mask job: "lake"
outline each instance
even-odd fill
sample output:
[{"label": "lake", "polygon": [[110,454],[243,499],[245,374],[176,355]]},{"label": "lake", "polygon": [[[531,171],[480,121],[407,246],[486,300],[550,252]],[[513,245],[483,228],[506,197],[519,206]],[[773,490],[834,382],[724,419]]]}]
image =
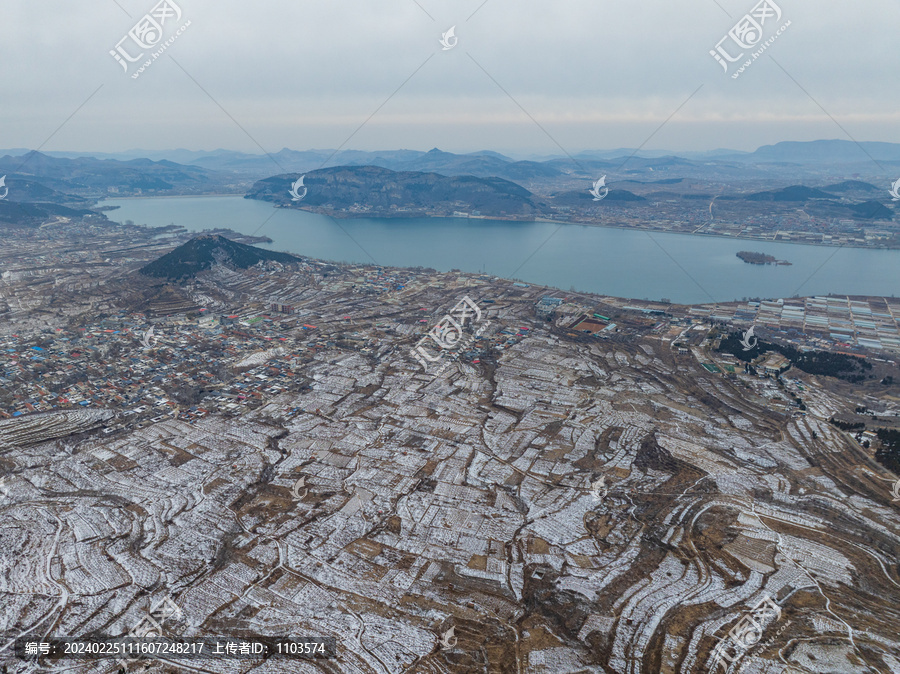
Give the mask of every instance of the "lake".
[{"label": "lake", "polygon": [[[851,294],[891,296],[900,289],[900,251],[817,246],[682,234],[672,234],[580,225],[453,218],[422,218],[400,219],[368,218],[338,220],[305,211],[275,208],[269,203],[232,196],[107,199],[101,203],[121,207],[106,214],[114,222],[130,221],[151,226],[179,225],[192,232],[221,227],[243,233],[269,236],[274,242],[264,247],[327,260],[407,267],[420,266],[446,271],[453,269],[487,273],[524,282],[629,298],[667,299],[681,303],[740,300],[745,297],[783,298],[795,295]],[[790,266],[758,266],[745,263],[734,255],[741,250],[760,252],[794,263]]]}]

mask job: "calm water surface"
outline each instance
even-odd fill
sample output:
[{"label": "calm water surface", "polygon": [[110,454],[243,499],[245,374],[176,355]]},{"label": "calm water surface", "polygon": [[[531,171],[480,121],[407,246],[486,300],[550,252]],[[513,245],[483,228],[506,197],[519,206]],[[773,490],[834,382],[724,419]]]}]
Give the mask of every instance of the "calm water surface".
[{"label": "calm water surface", "polygon": [[[843,294],[892,295],[900,291],[900,251],[815,246],[679,234],[672,234],[564,224],[445,218],[384,219],[378,218],[339,220],[299,210],[278,209],[267,203],[231,196],[106,199],[103,204],[121,207],[106,214],[113,221],[160,226],[175,224],[193,232],[222,226],[248,235],[257,232],[274,240],[266,247],[326,260],[371,263],[392,266],[423,266],[445,271],[455,268],[470,272],[484,272],[525,282],[631,298],[667,299],[683,303],[729,301],[746,297],[780,298],[795,295]],[[793,262],[792,266],[759,266],[746,264],[734,255],[740,249],[760,252]]]}]

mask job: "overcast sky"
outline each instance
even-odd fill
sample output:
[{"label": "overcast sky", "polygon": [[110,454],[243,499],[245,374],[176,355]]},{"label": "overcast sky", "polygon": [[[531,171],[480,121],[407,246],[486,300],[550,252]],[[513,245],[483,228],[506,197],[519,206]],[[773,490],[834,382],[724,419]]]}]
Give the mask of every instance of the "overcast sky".
[{"label": "overcast sky", "polygon": [[[754,6],[753,0],[610,1],[484,0],[266,0],[258,2],[174,0],[183,15],[163,21],[163,42],[189,20],[190,24],[137,79],[130,77],[159,44],[143,51],[129,38],[120,44],[129,56],[146,55],[126,72],[110,53],[158,0],[4,0],[0,28],[0,148],[117,152],[133,148],[229,149],[252,152],[315,148],[444,150],[462,152],[485,149],[522,154],[643,146],[647,149],[704,150],[724,147],[745,150],[780,141],[828,138],[900,142],[900,52],[897,48],[900,1],[880,0],[852,3],[816,0],[776,0],[783,17],[764,21],[764,41],[789,20],[790,24],[736,80],[709,53]],[[452,49],[442,50],[441,35],[453,25],[458,41]],[[733,57],[742,51],[729,39],[722,46]]]}]

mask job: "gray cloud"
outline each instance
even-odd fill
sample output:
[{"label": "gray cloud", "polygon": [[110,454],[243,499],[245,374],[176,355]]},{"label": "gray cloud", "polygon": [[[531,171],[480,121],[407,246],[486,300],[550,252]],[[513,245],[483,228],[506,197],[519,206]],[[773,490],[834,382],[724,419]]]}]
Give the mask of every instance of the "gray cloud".
[{"label": "gray cloud", "polygon": [[[619,3],[573,0],[555,5],[528,0],[479,0],[455,2],[414,0],[250,3],[176,0],[192,25],[135,81],[107,53],[154,3],[130,0],[93,0],[90,13],[79,3],[7,1],[0,30],[0,84],[4,93],[0,146],[37,147],[101,84],[102,89],[45,145],[46,150],[116,151],[134,147],[260,150],[338,147],[383,104],[347,145],[358,149],[406,148],[559,153],[559,148],[527,115],[531,116],[567,151],[640,145],[702,84],[700,91],[648,142],[647,148],[706,149],[721,147],[748,149],[775,141],[846,137],[829,113],[856,139],[900,142],[900,95],[893,83],[900,56],[893,47],[900,6],[889,0],[876,0],[863,4],[778,2],[791,26],[737,81],[726,76],[708,52],[754,3],[741,0]],[[453,24],[460,43],[452,50],[442,52],[438,39]]]}]

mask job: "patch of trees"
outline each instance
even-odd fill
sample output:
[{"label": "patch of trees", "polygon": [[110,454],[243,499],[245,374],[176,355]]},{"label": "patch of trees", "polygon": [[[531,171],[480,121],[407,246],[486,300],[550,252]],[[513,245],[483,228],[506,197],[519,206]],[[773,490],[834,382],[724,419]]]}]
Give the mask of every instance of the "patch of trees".
[{"label": "patch of trees", "polygon": [[747,263],[758,265],[770,264],[776,261],[775,257],[767,254],[747,251],[740,251],[735,255]]},{"label": "patch of trees", "polygon": [[860,383],[867,378],[866,373],[872,370],[872,364],[861,358],[842,354],[819,351],[802,352],[791,346],[778,347],[779,352],[787,358],[799,369],[810,374],[836,377],[854,383]]},{"label": "patch of trees", "polygon": [[746,351],[742,341],[742,333],[738,332],[734,332],[722,337],[718,350],[719,352],[728,353],[732,355],[739,360],[748,363],[757,358],[760,354],[774,346],[760,340],[754,348]]},{"label": "patch of trees", "polygon": [[848,431],[861,430],[865,429],[865,423],[859,422],[849,422],[843,421],[836,419],[832,418],[829,419],[829,423],[844,431]]},{"label": "patch of trees", "polygon": [[732,355],[744,362],[750,362],[766,351],[776,351],[786,358],[797,368],[806,373],[833,377],[854,383],[865,381],[868,372],[872,370],[872,364],[862,358],[843,354],[820,351],[803,352],[793,346],[770,343],[759,340],[755,348],[746,351],[742,339],[742,332],[732,332],[727,337],[723,337],[718,350]]},{"label": "patch of trees", "polygon": [[215,393],[215,389],[207,389],[197,386],[193,386],[186,383],[179,382],[173,385],[165,385],[161,386],[165,392],[179,404],[185,406],[192,406],[199,405],[206,396],[210,394]]},{"label": "patch of trees", "polygon": [[879,429],[876,432],[880,445],[875,454],[875,459],[884,466],[896,474],[900,474],[900,431],[888,429]]}]

